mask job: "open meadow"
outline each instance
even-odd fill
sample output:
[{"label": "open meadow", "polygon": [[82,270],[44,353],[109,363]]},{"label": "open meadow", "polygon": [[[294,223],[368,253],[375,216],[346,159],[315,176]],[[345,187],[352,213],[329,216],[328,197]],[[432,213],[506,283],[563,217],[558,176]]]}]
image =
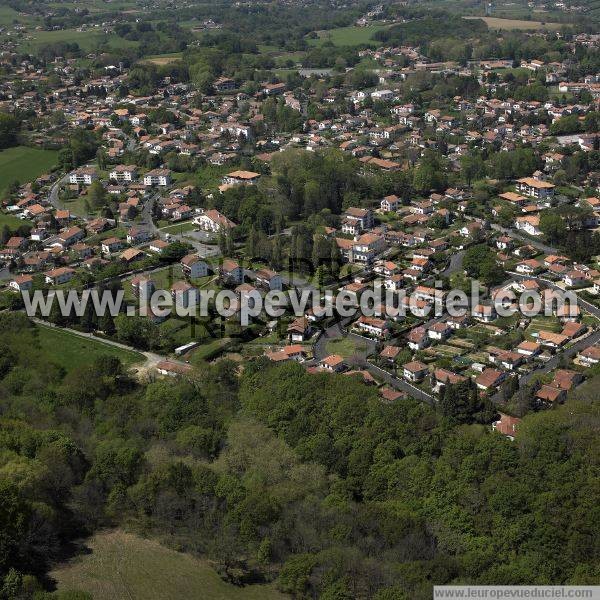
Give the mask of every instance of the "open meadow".
[{"label": "open meadow", "polygon": [[95,600],[177,600],[181,599],[224,600],[283,600],[288,597],[280,593],[271,585],[256,585],[239,587],[223,582],[208,562],[189,555],[171,550],[154,541],[118,530],[99,533],[85,543],[87,552],[56,568],[50,575],[56,581],[58,591],[78,590],[90,593]]},{"label": "open meadow", "polygon": [[56,165],[58,152],[53,150],[46,150],[21,146],[0,150],[0,198],[5,194],[11,182],[16,180],[21,184],[27,183],[47,172]]}]

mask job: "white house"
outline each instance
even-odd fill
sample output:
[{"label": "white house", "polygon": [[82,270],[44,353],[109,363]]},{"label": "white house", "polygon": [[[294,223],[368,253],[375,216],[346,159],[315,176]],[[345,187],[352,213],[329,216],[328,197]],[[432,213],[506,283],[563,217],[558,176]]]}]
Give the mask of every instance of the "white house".
[{"label": "white house", "polygon": [[224,259],[220,268],[220,272],[221,276],[229,282],[236,285],[243,283],[244,279],[244,270],[236,261],[228,259]]},{"label": "white house", "polygon": [[91,167],[82,167],[73,171],[69,175],[69,184],[86,185],[91,185],[98,177],[97,173],[95,169]]},{"label": "white house", "polygon": [[28,275],[21,275],[16,277],[9,282],[9,287],[17,291],[30,291],[33,287],[33,280],[32,276]]},{"label": "white house", "polygon": [[55,285],[59,285],[67,282],[71,280],[75,274],[75,270],[67,267],[60,267],[44,273],[45,277],[45,282],[49,284]]},{"label": "white house", "polygon": [[210,209],[193,219],[193,223],[197,225],[202,229],[206,231],[219,232],[228,230],[233,228],[237,225],[215,209]]},{"label": "white house", "polygon": [[185,281],[178,281],[171,286],[171,294],[177,305],[185,308],[196,305],[199,299],[199,293],[197,289]]},{"label": "white house", "polygon": [[395,195],[390,195],[385,197],[381,200],[380,207],[383,212],[393,212],[397,210],[401,205],[401,200]]},{"label": "white house", "polygon": [[403,377],[408,381],[413,382],[417,382],[421,381],[425,378],[429,371],[427,365],[419,361],[412,361],[403,365]]},{"label": "white house", "polygon": [[109,178],[120,183],[133,182],[137,177],[138,173],[137,166],[133,165],[118,165],[111,170],[109,174]]},{"label": "white house", "polygon": [[517,180],[516,189],[523,194],[530,197],[541,200],[545,200],[551,198],[554,194],[555,186],[547,182],[538,180],[531,177],[527,177]]},{"label": "white house", "polygon": [[183,272],[187,276],[194,279],[204,277],[208,275],[208,264],[200,259],[197,255],[191,254],[182,258],[180,262]]},{"label": "white house", "polygon": [[530,235],[535,236],[539,236],[543,234],[539,227],[540,223],[540,219],[539,215],[528,215],[526,216],[517,217],[515,224],[516,229],[524,231]]},{"label": "white house", "polygon": [[171,173],[169,169],[155,169],[145,173],[143,181],[144,185],[148,187],[159,186],[163,187],[167,186],[171,184]]},{"label": "white house", "polygon": [[281,276],[277,273],[271,270],[267,269],[262,269],[256,272],[256,283],[270,290],[282,290],[283,284]]}]

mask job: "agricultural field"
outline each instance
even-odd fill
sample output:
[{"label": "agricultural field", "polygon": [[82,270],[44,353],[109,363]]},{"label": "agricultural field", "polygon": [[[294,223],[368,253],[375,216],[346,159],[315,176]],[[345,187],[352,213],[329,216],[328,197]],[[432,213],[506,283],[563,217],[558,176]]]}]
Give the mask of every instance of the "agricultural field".
[{"label": "agricultural field", "polygon": [[48,172],[56,164],[58,152],[53,150],[45,150],[21,146],[0,150],[0,198],[5,194],[11,182],[17,180],[21,184],[27,183]]},{"label": "agricultural field", "polygon": [[511,19],[495,17],[463,17],[467,19],[481,19],[487,24],[490,29],[495,30],[558,30],[566,24],[560,23],[549,23],[538,21]]},{"label": "agricultural field", "polygon": [[145,361],[144,356],[137,352],[114,347],[92,338],[86,339],[64,330],[43,326],[37,326],[37,334],[42,354],[46,356],[48,361],[63,367],[67,371],[90,364],[99,357],[108,355],[118,357],[126,368]]},{"label": "agricultural field", "polygon": [[85,543],[87,552],[56,568],[50,575],[56,582],[58,592],[77,590],[89,593],[96,600],[117,600],[134,599],[155,600],[177,600],[181,598],[201,598],[205,600],[283,600],[288,597],[280,593],[271,585],[258,585],[239,587],[223,582],[208,562],[167,548],[156,542],[117,530],[97,534]]}]

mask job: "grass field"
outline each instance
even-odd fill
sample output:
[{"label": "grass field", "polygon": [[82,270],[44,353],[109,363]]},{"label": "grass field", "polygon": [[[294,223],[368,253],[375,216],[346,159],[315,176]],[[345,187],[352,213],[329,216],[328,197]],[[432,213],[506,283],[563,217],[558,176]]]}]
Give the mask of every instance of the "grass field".
[{"label": "grass field", "polygon": [[63,29],[65,30],[41,31],[32,31],[24,38],[20,42],[20,49],[32,51],[44,45],[58,42],[77,43],[82,50],[89,52],[106,45],[112,49],[116,49],[137,46],[138,42],[123,39],[115,34],[106,34],[101,31],[90,30],[82,31],[78,31],[75,29]]},{"label": "grass field", "polygon": [[174,234],[180,234],[195,230],[199,227],[191,221],[188,221],[162,227],[159,229],[163,232]]},{"label": "grass field", "polygon": [[490,29],[508,30],[512,30],[516,29],[521,30],[540,30],[544,29],[551,30],[558,30],[565,24],[559,23],[547,23],[539,21],[533,21],[513,19],[508,19],[496,17],[463,17],[469,19],[473,19],[478,18],[484,21]]},{"label": "grass field", "polygon": [[119,531],[98,533],[86,543],[89,553],[77,557],[52,572],[51,577],[57,581],[57,591],[78,590],[90,593],[95,600],[178,600],[182,599],[215,600],[283,600],[287,598],[271,585],[260,585],[237,587],[223,582],[207,562],[166,548],[158,543]]},{"label": "grass field", "polygon": [[371,38],[374,33],[378,31],[386,28],[386,26],[380,25],[374,25],[376,26],[360,27],[355,26],[336,28],[329,30],[317,31],[318,39],[309,39],[308,42],[313,45],[322,45],[325,41],[330,41],[337,46],[350,46],[364,44],[372,42]]},{"label": "grass field", "polygon": [[29,182],[43,174],[48,172],[56,163],[58,152],[53,150],[44,150],[22,146],[18,146],[0,151],[0,199],[6,192],[11,181],[17,180],[22,184]]},{"label": "grass field", "polygon": [[0,213],[0,229],[7,225],[11,230],[15,230],[19,227],[23,225],[31,225],[31,222],[27,220],[23,220],[16,217],[12,215],[4,213]]},{"label": "grass field", "polygon": [[182,59],[182,53],[171,53],[169,54],[158,55],[148,56],[139,62],[148,63],[158,65],[165,65]]},{"label": "grass field", "polygon": [[329,341],[326,345],[326,350],[328,354],[337,354],[345,358],[355,355],[364,355],[366,349],[366,345],[351,338],[347,337]]},{"label": "grass field", "polygon": [[42,352],[47,355],[48,360],[68,370],[91,364],[97,357],[109,355],[118,357],[126,367],[143,362],[146,358],[141,354],[136,352],[114,347],[93,339],[85,339],[67,331],[43,326],[37,326],[38,338]]}]

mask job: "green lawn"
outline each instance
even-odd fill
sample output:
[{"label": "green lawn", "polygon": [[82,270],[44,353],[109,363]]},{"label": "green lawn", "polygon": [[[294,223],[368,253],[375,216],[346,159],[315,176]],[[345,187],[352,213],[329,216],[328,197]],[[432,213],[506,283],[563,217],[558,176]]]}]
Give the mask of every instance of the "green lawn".
[{"label": "green lawn", "polygon": [[7,225],[10,229],[14,231],[19,227],[23,225],[32,225],[30,221],[20,219],[12,215],[4,213],[0,213],[0,229]]},{"label": "green lawn", "polygon": [[278,592],[273,585],[256,585],[239,587],[223,582],[208,562],[189,555],[171,550],[153,541],[120,531],[98,533],[86,543],[88,551],[54,570],[51,575],[57,582],[58,591],[78,590],[90,593],[95,600],[171,600],[188,599],[217,600],[284,600],[288,597]]},{"label": "green lawn", "polygon": [[198,226],[191,221],[187,221],[159,228],[164,232],[174,234],[182,234],[197,229]]},{"label": "green lawn", "polygon": [[110,355],[118,357],[125,366],[129,367],[145,360],[143,354],[110,346],[100,341],[92,339],[85,339],[67,331],[38,325],[37,329],[41,352],[47,356],[48,360],[68,370],[84,366],[91,363],[100,356]]},{"label": "green lawn", "polygon": [[350,46],[371,43],[376,43],[371,38],[374,33],[388,27],[381,25],[374,25],[366,27],[361,27],[353,26],[336,28],[329,30],[318,31],[318,39],[309,39],[308,42],[313,45],[320,45],[329,40],[337,46]]},{"label": "green lawn", "polygon": [[327,342],[326,347],[327,354],[336,354],[340,355],[344,358],[347,358],[357,354],[364,354],[365,349],[365,345],[355,341],[352,339],[347,337]]},{"label": "green lawn", "polygon": [[56,165],[58,152],[53,150],[44,150],[22,146],[18,146],[0,151],[0,198],[5,194],[10,183],[15,180],[22,184],[32,181],[41,175],[47,173],[50,169]]},{"label": "green lawn", "polygon": [[126,40],[114,34],[104,34],[103,32],[94,30],[78,31],[75,29],[64,29],[66,30],[44,31],[30,31],[20,45],[20,50],[25,50],[32,51],[47,44],[52,44],[58,42],[77,43],[81,49],[87,52],[96,50],[108,45],[109,49],[115,49],[133,47],[137,46],[139,42]]}]

